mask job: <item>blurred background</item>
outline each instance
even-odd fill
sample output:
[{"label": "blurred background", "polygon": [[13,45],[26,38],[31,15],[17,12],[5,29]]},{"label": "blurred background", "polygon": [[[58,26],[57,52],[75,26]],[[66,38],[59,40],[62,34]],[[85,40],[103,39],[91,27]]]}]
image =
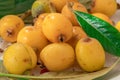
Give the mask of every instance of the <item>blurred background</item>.
[{"label": "blurred background", "polygon": [[0,18],[5,15],[10,14],[20,14],[26,11],[31,8],[32,3],[36,0],[0,0]]}]

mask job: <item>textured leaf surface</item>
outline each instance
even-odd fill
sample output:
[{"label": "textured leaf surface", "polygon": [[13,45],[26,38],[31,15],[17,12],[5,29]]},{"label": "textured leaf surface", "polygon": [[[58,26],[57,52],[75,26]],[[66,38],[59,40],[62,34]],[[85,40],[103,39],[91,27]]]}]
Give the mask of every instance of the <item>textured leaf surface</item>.
[{"label": "textured leaf surface", "polygon": [[120,56],[120,34],[118,30],[114,27],[105,21],[102,20],[90,14],[77,11],[74,11],[74,12],[79,23],[82,27],[85,32],[91,37],[93,37],[97,39],[102,45],[106,51],[116,56]]}]

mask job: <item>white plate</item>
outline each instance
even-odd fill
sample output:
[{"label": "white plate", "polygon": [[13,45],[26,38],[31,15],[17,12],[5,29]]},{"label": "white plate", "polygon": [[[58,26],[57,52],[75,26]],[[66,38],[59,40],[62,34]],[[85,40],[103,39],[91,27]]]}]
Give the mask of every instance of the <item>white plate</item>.
[{"label": "white plate", "polygon": [[[96,80],[120,80],[120,62],[119,62],[114,69],[107,74],[103,76]],[[111,19],[114,21],[115,21],[115,23],[119,21],[120,21],[120,10],[119,10],[115,13],[114,17],[113,15]],[[116,1],[120,3],[120,0],[118,0]]]},{"label": "white plate", "polygon": [[[112,71],[111,71],[105,75],[97,79],[98,80],[120,80],[120,61],[113,70],[112,68]],[[115,15],[111,17],[113,18],[111,18],[115,23],[119,21],[120,19],[120,10],[119,10],[115,13]],[[2,45],[7,43],[0,43],[0,48],[4,47],[4,48],[8,45],[2,46]],[[0,61],[2,58],[2,54],[0,52]],[[116,1],[120,3],[120,0],[118,0]],[[1,42],[1,38],[0,40]]]}]

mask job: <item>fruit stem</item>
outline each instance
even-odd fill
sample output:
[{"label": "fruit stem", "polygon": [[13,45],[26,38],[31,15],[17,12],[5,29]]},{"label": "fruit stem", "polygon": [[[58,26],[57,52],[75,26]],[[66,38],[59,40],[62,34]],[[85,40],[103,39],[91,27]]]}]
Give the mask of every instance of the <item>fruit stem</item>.
[{"label": "fruit stem", "polygon": [[90,42],[91,40],[88,36],[86,39],[85,37],[83,41],[86,42]]},{"label": "fruit stem", "polygon": [[31,10],[29,10],[23,13],[18,15],[20,18],[24,20],[25,19],[29,16],[31,15]]},{"label": "fruit stem", "polygon": [[72,6],[73,8],[74,3],[72,2],[68,2],[67,5],[70,10],[73,11]]}]

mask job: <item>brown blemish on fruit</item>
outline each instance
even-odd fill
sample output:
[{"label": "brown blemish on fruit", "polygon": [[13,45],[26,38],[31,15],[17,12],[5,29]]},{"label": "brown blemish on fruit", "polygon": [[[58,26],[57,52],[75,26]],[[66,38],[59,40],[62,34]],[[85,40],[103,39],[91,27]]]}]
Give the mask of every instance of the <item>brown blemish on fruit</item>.
[{"label": "brown blemish on fruit", "polygon": [[118,2],[117,5],[117,9],[120,9],[120,4]]},{"label": "brown blemish on fruit", "polygon": [[83,41],[86,42],[90,42],[91,40],[91,39],[87,37],[86,39],[85,37]]},{"label": "brown blemish on fruit", "polygon": [[0,48],[0,53],[3,53],[4,50]]},{"label": "brown blemish on fruit", "polygon": [[23,61],[25,62],[29,62],[29,59],[24,59]]},{"label": "brown blemish on fruit", "polygon": [[87,66],[85,65],[87,64],[83,63],[84,66]]},{"label": "brown blemish on fruit", "polygon": [[92,7],[94,7],[96,2],[96,0],[93,0],[91,6]]},{"label": "brown blemish on fruit", "polygon": [[12,36],[14,33],[15,32],[11,29],[8,29],[7,32],[7,36]]},{"label": "brown blemish on fruit", "polygon": [[20,26],[20,23],[18,23],[17,22],[16,27]]}]

